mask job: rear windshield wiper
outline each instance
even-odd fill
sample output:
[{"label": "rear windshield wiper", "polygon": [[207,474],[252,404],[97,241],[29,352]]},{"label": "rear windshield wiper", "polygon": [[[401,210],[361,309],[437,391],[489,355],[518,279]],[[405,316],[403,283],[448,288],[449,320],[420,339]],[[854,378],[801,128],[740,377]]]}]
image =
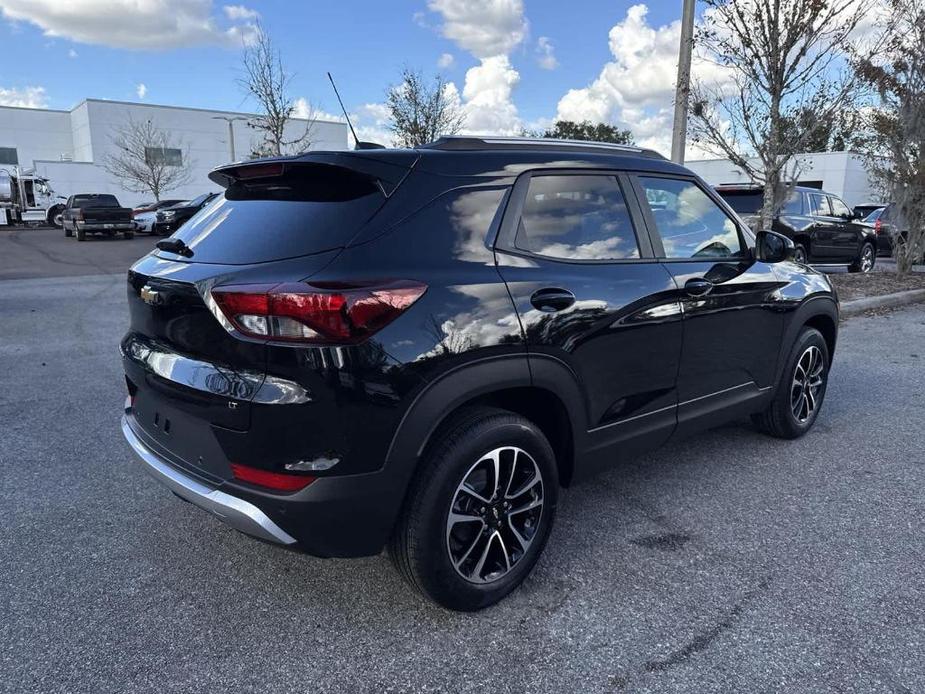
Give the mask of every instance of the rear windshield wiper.
[{"label": "rear windshield wiper", "polygon": [[156,242],[156,247],[161,250],[178,254],[187,257],[192,257],[194,253],[192,249],[187,246],[184,241],[178,238],[171,238]]}]

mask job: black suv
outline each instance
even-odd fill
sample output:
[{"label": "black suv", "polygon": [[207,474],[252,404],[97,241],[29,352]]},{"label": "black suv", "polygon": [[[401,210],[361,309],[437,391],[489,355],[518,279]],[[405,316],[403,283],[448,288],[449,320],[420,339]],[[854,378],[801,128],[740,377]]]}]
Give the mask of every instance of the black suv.
[{"label": "black suv", "polygon": [[131,268],[128,276],[129,330],[121,344],[128,391],[122,427],[126,438],[153,475],[180,496],[248,534],[320,556],[372,556],[388,546],[397,566],[412,584],[443,606],[471,611],[495,603],[526,578],[549,538],[560,488],[678,437],[748,414],[773,436],[796,438],[812,428],[822,403],[837,335],[838,301],[825,275],[788,260],[793,244],[773,231],[752,235],[712,189],[690,171],[644,149],[550,140],[445,138],[417,149],[326,152],[228,165],[211,172],[226,192]]},{"label": "black suv", "polygon": [[[794,258],[797,262],[824,265],[847,265],[850,272],[868,272],[873,269],[877,256],[878,240],[875,231],[868,225],[837,196],[818,189],[796,186],[773,221],[772,230],[789,237],[795,243]],[[762,208],[763,194],[761,187],[748,185],[717,186],[718,192],[735,211],[751,226],[757,219]]]},{"label": "black suv", "polygon": [[152,235],[166,235],[176,231],[204,207],[214,200],[219,195],[215,193],[206,193],[187,201],[179,201],[171,206],[159,208],[156,213],[156,219],[152,226]]}]

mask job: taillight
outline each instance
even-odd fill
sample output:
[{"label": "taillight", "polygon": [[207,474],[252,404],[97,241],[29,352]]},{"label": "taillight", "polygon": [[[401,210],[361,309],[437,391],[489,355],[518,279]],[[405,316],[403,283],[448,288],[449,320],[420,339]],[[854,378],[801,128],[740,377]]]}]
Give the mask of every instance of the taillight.
[{"label": "taillight", "polygon": [[233,476],[237,480],[279,491],[297,491],[306,487],[314,481],[316,477],[305,475],[276,473],[232,462],[231,467]]},{"label": "taillight", "polygon": [[212,289],[212,297],[226,318],[243,334],[253,337],[312,344],[353,344],[363,341],[395,319],[423,295],[427,285],[409,281],[389,281],[366,285],[339,283],[289,283],[272,286],[264,285],[221,286]]},{"label": "taillight", "polygon": [[882,221],[878,218],[879,219],[875,220],[874,229],[876,234],[879,235],[881,234],[882,226]]}]

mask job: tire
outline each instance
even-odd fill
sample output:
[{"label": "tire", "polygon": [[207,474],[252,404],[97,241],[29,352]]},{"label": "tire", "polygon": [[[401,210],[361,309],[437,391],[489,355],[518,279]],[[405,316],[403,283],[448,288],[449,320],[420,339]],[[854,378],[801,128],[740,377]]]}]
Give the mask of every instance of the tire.
[{"label": "tire", "polygon": [[[441,429],[422,460],[389,547],[390,556],[400,572],[415,588],[434,602],[452,610],[473,611],[488,607],[505,597],[529,575],[545,545],[554,522],[559,483],[554,453],[544,434],[529,420],[506,410],[482,407],[466,410]],[[474,520],[451,523],[451,509]],[[496,459],[500,475],[494,473]]]},{"label": "tire", "polygon": [[78,227],[76,231],[76,236],[78,241],[82,242],[86,240],[86,231]]},{"label": "tire", "polygon": [[808,258],[808,254],[805,247],[801,244],[797,244],[794,248],[793,255],[792,257],[793,261],[802,264],[807,264]]},{"label": "tire", "polygon": [[134,231],[127,231],[123,232],[124,239],[132,239],[134,236]]},{"label": "tire", "polygon": [[866,242],[862,246],[859,255],[852,264],[848,268],[849,272],[856,273],[868,273],[875,267],[877,251],[873,244]]},{"label": "tire", "polygon": [[[811,429],[815,422],[823,403],[828,381],[830,358],[827,345],[821,333],[814,328],[804,327],[794,343],[779,381],[773,399],[765,411],[753,416],[753,421],[762,431],[778,438],[793,439],[801,437]],[[809,404],[813,405],[811,411],[807,411]],[[802,381],[797,387],[797,380]]]},{"label": "tire", "polygon": [[68,228],[65,223],[64,225],[63,223],[65,237],[69,238],[73,236],[73,230]]},{"label": "tire", "polygon": [[48,225],[57,228],[63,228],[62,214],[65,207],[59,205],[49,209],[46,219]]}]

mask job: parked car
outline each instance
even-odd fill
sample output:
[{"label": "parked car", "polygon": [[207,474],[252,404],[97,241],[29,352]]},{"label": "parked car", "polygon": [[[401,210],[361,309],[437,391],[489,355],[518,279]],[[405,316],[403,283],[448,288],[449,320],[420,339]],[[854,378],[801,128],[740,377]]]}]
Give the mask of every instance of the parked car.
[{"label": "parked car", "polygon": [[156,213],[156,220],[152,228],[152,233],[159,235],[168,235],[173,233],[201,209],[217,197],[218,193],[206,193],[191,200],[160,209]]},{"label": "parked car", "polygon": [[135,228],[132,219],[132,210],[121,206],[115,196],[108,194],[87,193],[74,195],[68,198],[61,219],[66,237],[76,236],[78,241],[84,241],[88,233],[104,234],[110,236],[121,232],[126,239],[133,237]]},{"label": "parked car", "polygon": [[892,255],[892,236],[889,232],[889,228],[884,226],[882,217],[886,208],[885,206],[872,210],[867,216],[863,218],[861,223],[873,230],[877,238],[877,252],[878,256],[884,256],[888,257]]},{"label": "parked car", "polygon": [[147,208],[136,208],[133,213],[133,218],[135,222],[136,232],[152,233],[154,225],[156,221],[156,214],[157,210],[175,206],[186,201],[176,199],[164,200],[159,202],[150,204]]},{"label": "parked car", "polygon": [[[839,197],[818,189],[796,186],[774,218],[771,229],[790,238],[795,244],[794,258],[797,262],[824,265],[847,265],[850,272],[870,272],[876,263],[878,243],[876,233],[871,227],[865,226]],[[727,203],[752,227],[757,223],[762,206],[763,192],[761,186],[743,185],[718,186],[717,190]]]},{"label": "parked car", "polygon": [[864,219],[877,209],[881,209],[888,204],[883,202],[878,203],[874,202],[869,202],[856,205],[852,208],[855,215],[858,219]]},{"label": "parked car", "polygon": [[[873,226],[879,242],[878,248],[882,255],[892,256],[898,239],[905,240],[908,236],[908,226],[903,222],[895,204],[891,203],[881,210],[875,217],[873,212],[865,221],[866,224],[873,220]],[[914,262],[925,263],[925,253]]]},{"label": "parked car", "polygon": [[551,140],[447,137],[417,149],[322,152],[222,166],[209,176],[226,189],[221,203],[208,207],[129,270],[130,328],[121,343],[128,392],[122,432],[149,472],[179,496],[211,512],[241,532],[322,557],[376,555],[386,544],[400,572],[423,593],[449,609],[476,610],[500,600],[529,575],[552,529],[560,488],[677,438],[751,413],[760,428],[781,438],[797,438],[811,429],[823,402],[838,326],[838,301],[826,275],[789,260],[793,242],[771,231],[753,235],[719,196],[691,171],[642,148]]}]

